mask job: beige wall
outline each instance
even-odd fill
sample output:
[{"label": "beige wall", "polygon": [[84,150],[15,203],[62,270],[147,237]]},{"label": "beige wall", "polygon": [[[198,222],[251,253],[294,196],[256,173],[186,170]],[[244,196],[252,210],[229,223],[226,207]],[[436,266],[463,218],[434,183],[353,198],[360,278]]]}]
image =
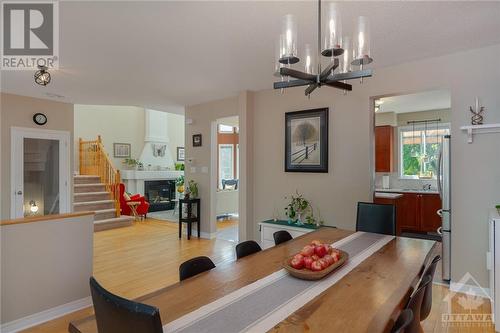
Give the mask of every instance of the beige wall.
[{"label": "beige wall", "polygon": [[[11,127],[24,127],[41,129],[60,130],[71,132],[71,141],[73,138],[73,106],[72,104],[16,95],[1,93],[0,98],[0,103],[1,135],[0,139],[1,153],[1,190],[2,194],[1,209],[1,218],[6,219],[10,218],[10,201],[11,185],[10,181],[11,177],[10,171],[11,151]],[[34,123],[32,117],[37,112],[44,113],[48,119],[47,123],[43,126],[39,126]],[[71,197],[70,203],[72,203],[72,179],[70,179],[71,183],[69,185]],[[73,156],[73,147],[71,147],[70,156]],[[71,170],[73,170],[73,161],[71,161]]]},{"label": "beige wall", "polygon": [[86,298],[90,296],[88,280],[92,274],[93,256],[93,214],[89,215],[1,226],[1,323],[3,324],[68,303]]},{"label": "beige wall", "polygon": [[[246,155],[252,162],[248,170],[253,176],[253,181],[247,189],[239,192],[253,191],[254,195],[248,202],[249,212],[239,212],[253,222],[247,238],[259,239],[257,222],[278,215],[283,215],[284,197],[298,189],[317,207],[326,224],[351,229],[355,228],[356,202],[370,199],[374,175],[373,168],[373,119],[370,98],[389,95],[411,93],[439,89],[451,90],[452,154],[452,207],[453,211],[452,256],[452,280],[457,281],[467,272],[471,272],[483,286],[487,286],[486,256],[487,244],[487,220],[489,208],[500,201],[500,153],[498,149],[499,134],[477,135],[473,144],[467,144],[467,137],[459,127],[470,123],[468,106],[474,104],[474,96],[479,96],[482,104],[486,106],[485,123],[500,122],[500,96],[497,91],[500,84],[500,66],[491,66],[500,55],[500,45],[490,47],[378,69],[375,76],[366,80],[363,86],[353,80],[354,91],[345,96],[335,89],[325,88],[315,91],[310,100],[303,96],[303,88],[288,89],[283,96],[277,91],[269,90],[246,94],[247,121],[251,126],[250,145]],[[330,108],[329,174],[287,173],[283,172],[284,140],[284,116],[285,112],[326,106]],[[203,133],[204,146],[199,148],[190,148],[188,143],[188,156],[195,157],[198,165],[209,165],[210,151],[209,137],[211,120],[224,116],[235,107],[237,98],[203,104],[189,108],[189,117],[195,121],[186,134],[186,140],[191,140],[190,134],[197,132]],[[194,177],[209,185],[208,174],[198,174]],[[473,58],[478,66],[463,66]],[[204,188],[201,193],[203,199],[208,194]]]},{"label": "beige wall", "polygon": [[[139,159],[144,146],[145,130],[145,113],[144,108],[131,106],[86,105],[76,105],[75,107],[75,161],[78,161],[78,140],[80,137],[84,140],[95,140],[99,134],[103,141],[104,146],[112,161],[115,167],[119,169],[123,167],[123,158],[117,158],[113,157],[113,143],[131,143],[131,158]],[[167,113],[169,142],[168,146],[173,160],[176,162],[176,147],[184,147],[184,116],[179,114]],[[75,163],[75,170],[78,170],[78,163]]]}]

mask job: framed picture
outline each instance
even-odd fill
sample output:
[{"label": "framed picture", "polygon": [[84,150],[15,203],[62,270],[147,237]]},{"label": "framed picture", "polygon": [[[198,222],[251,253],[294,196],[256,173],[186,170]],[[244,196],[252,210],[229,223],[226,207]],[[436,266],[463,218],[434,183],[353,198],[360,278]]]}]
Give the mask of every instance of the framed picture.
[{"label": "framed picture", "polygon": [[194,134],[192,137],[192,141],[193,147],[201,147],[202,145],[202,135],[200,134]]},{"label": "framed picture", "polygon": [[315,109],[292,112],[285,113],[285,172],[315,172],[328,173],[328,108]]},{"label": "framed picture", "polygon": [[130,158],[131,156],[131,144],[127,143],[114,143],[113,146],[113,156],[117,158]]},{"label": "framed picture", "polygon": [[177,161],[185,161],[185,148],[183,147],[177,147]]}]

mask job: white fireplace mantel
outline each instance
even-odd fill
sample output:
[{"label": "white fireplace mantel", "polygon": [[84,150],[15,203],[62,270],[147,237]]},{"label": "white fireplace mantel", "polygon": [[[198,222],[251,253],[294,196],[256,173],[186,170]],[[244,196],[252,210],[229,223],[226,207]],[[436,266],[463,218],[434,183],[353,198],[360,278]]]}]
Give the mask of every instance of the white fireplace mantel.
[{"label": "white fireplace mantel", "polygon": [[180,176],[184,174],[184,171],[176,171],[166,170],[162,171],[158,170],[153,171],[127,170],[120,170],[121,178],[125,186],[127,192],[136,194],[137,193],[144,195],[144,182],[150,180],[175,180]]}]

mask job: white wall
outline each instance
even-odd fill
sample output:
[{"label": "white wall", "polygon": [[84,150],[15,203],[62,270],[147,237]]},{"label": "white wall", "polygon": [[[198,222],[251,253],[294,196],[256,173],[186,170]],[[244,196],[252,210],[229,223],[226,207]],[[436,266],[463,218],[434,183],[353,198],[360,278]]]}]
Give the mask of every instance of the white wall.
[{"label": "white wall", "polygon": [[[123,168],[123,158],[117,158],[113,157],[113,143],[131,143],[131,158],[139,159],[144,146],[145,130],[145,115],[144,108],[131,106],[84,105],[76,104],[75,109],[74,127],[75,129],[75,160],[78,161],[78,140],[80,137],[84,140],[94,140],[101,134],[104,146],[114,165],[118,169]],[[169,144],[168,144],[171,155],[176,163],[176,147],[180,147],[184,146],[184,116],[179,114],[167,113],[168,117],[166,126],[168,126]],[[75,163],[75,170],[78,170],[78,163]]]}]

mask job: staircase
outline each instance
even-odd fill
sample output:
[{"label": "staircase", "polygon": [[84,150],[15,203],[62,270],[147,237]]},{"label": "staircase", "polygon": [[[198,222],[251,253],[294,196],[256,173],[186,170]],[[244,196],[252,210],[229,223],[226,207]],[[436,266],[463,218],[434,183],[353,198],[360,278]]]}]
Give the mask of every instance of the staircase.
[{"label": "staircase", "polygon": [[134,218],[130,216],[124,215],[117,217],[114,200],[110,199],[112,198],[111,193],[106,191],[105,185],[101,183],[99,176],[87,175],[74,175],[74,202],[73,207],[75,212],[84,211],[95,211],[94,231],[99,231],[133,225]]}]

